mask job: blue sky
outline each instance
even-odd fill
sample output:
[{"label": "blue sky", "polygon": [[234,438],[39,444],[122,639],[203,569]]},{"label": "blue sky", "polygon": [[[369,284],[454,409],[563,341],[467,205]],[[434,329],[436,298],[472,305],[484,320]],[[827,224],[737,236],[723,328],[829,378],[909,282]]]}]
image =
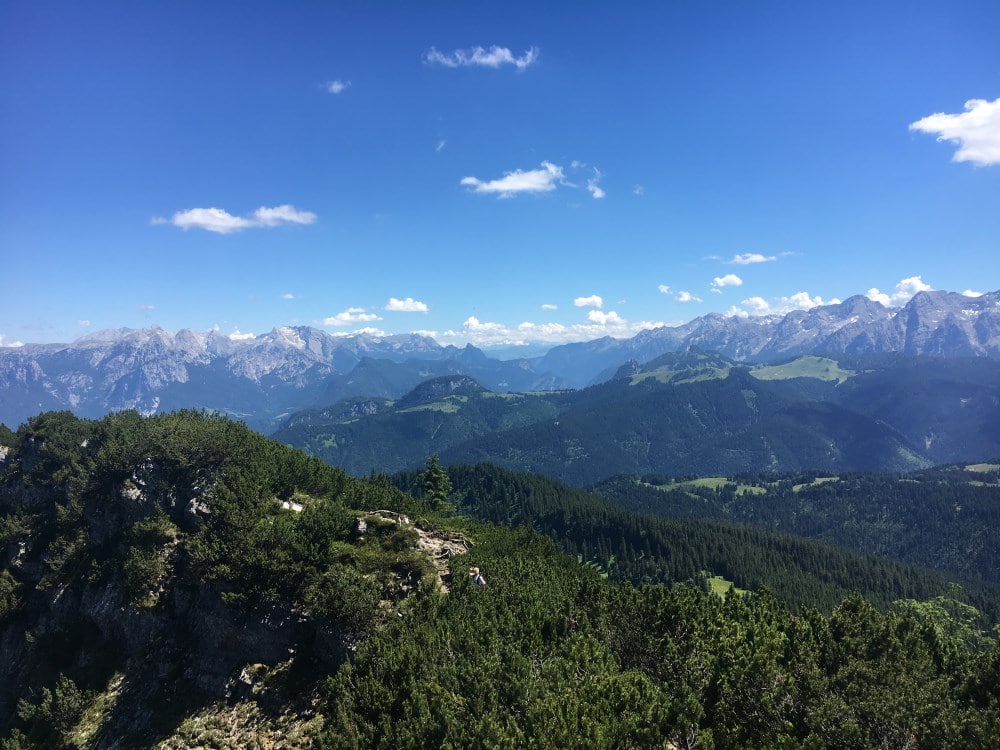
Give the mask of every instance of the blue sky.
[{"label": "blue sky", "polygon": [[431,331],[441,343],[581,340],[608,334],[622,338],[654,324],[675,325],[710,312],[759,315],[866,294],[897,305],[922,288],[985,292],[1000,289],[1000,2],[553,2],[7,2],[0,7],[0,345],[71,340],[102,328],[159,325],[248,336],[282,325],[312,325],[334,333]]}]

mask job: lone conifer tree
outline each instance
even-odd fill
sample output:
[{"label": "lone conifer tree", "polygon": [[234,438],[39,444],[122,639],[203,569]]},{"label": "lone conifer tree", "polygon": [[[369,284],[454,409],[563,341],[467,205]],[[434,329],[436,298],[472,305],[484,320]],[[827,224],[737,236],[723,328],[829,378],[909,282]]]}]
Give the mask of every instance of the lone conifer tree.
[{"label": "lone conifer tree", "polygon": [[438,453],[434,453],[427,460],[426,468],[422,474],[424,493],[432,508],[436,509],[440,508],[446,503],[452,488],[450,480],[446,470],[439,463]]}]

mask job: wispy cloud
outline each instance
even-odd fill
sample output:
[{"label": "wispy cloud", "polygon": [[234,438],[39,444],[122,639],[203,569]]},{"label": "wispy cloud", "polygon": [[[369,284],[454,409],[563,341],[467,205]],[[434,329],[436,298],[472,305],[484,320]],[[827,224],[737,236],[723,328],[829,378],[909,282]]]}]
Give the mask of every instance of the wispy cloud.
[{"label": "wispy cloud", "polygon": [[730,262],[731,264],[746,265],[776,261],[776,256],[768,256],[758,253],[742,253],[734,256]]},{"label": "wispy cloud", "polygon": [[339,95],[352,85],[350,81],[334,80],[324,83],[324,87],[330,94]]},{"label": "wispy cloud", "polygon": [[681,303],[698,303],[703,302],[703,300],[690,292],[681,290],[676,293],[675,300]]},{"label": "wispy cloud", "polygon": [[918,292],[932,290],[931,286],[923,282],[921,276],[918,275],[901,280],[896,286],[894,291],[890,294],[873,287],[866,292],[867,297],[886,306],[900,306],[906,303]]},{"label": "wispy cloud", "polygon": [[238,341],[251,340],[256,338],[256,335],[251,332],[242,333],[238,328],[228,335],[229,340]]},{"label": "wispy cloud", "polygon": [[949,141],[959,146],[951,161],[960,162],[968,161],[980,166],[1000,164],[1000,97],[992,102],[981,99],[973,99],[965,102],[964,112],[956,114],[935,113],[910,124],[909,130],[938,135],[938,141]]},{"label": "wispy cloud", "polygon": [[288,203],[274,207],[260,207],[249,216],[235,216],[220,208],[194,208],[177,212],[169,219],[155,216],[150,222],[155,225],[170,224],[186,231],[195,228],[221,234],[228,234],[251,228],[268,228],[288,224],[313,224],[318,217],[313,213],[299,210]]},{"label": "wispy cloud", "polygon": [[575,298],[573,304],[577,307],[592,307],[599,308],[603,307],[604,302],[602,297],[598,295],[592,295],[584,297],[583,296]]},{"label": "wispy cloud", "polygon": [[439,139],[435,146],[435,152],[438,153],[442,151],[445,147],[448,142],[444,139]]},{"label": "wispy cloud", "polygon": [[515,56],[509,48],[494,45],[487,49],[480,46],[464,49],[457,49],[450,53],[444,53],[432,46],[423,56],[424,62],[429,65],[439,65],[450,68],[469,67],[487,67],[496,69],[506,65],[512,65],[519,71],[523,71],[538,61],[539,51],[537,47],[531,47],[520,56]]},{"label": "wispy cloud", "polygon": [[549,303],[545,303],[540,306],[540,310],[549,311],[558,310],[558,305]]},{"label": "wispy cloud", "polygon": [[92,324],[90,320],[84,319],[79,319],[81,320],[77,320],[77,325],[81,327],[90,327]]},{"label": "wispy cloud", "polygon": [[492,194],[502,198],[510,198],[523,193],[547,193],[562,187],[577,190],[586,190],[595,199],[603,199],[607,193],[599,184],[603,176],[599,169],[578,160],[572,160],[568,168],[569,174],[576,175],[575,182],[567,177],[567,171],[560,165],[547,161],[542,161],[539,168],[530,170],[518,169],[506,172],[502,177],[488,180],[468,175],[460,180],[460,185],[471,188],[475,193]]},{"label": "wispy cloud", "polygon": [[291,293],[286,293],[282,295],[282,299],[289,300],[293,300],[297,298],[295,294]]},{"label": "wispy cloud", "polygon": [[637,196],[643,196],[645,192],[645,188],[639,184],[635,184],[632,189],[633,194]]},{"label": "wispy cloud", "polygon": [[714,278],[711,284],[712,291],[721,293],[722,288],[732,286],[734,287],[743,285],[743,280],[738,276],[734,274],[727,274],[723,276]]},{"label": "wispy cloud", "polygon": [[671,286],[664,284],[659,284],[658,287],[658,291],[663,294],[669,294],[671,291]]},{"label": "wispy cloud", "polygon": [[414,299],[410,297],[403,299],[398,299],[392,296],[384,307],[385,310],[396,312],[417,312],[426,313],[429,309],[425,303]]},{"label": "wispy cloud", "polygon": [[594,199],[601,199],[607,196],[605,192],[598,184],[603,175],[595,167],[594,172],[594,176],[587,180],[587,189],[591,194]]},{"label": "wispy cloud", "polygon": [[363,308],[359,307],[351,307],[331,317],[324,318],[321,323],[325,326],[335,326],[337,327],[382,320],[377,314],[368,312]]},{"label": "wispy cloud", "polygon": [[502,198],[509,198],[521,193],[541,193],[553,191],[564,176],[562,168],[550,162],[542,161],[540,169],[528,170],[515,170],[505,173],[503,177],[490,180],[482,180],[473,176],[464,177],[460,182],[461,185],[473,188],[475,193],[495,194]]},{"label": "wispy cloud", "polygon": [[11,348],[16,348],[23,347],[24,343],[18,340],[9,340],[2,334],[0,334],[0,348],[4,347]]}]

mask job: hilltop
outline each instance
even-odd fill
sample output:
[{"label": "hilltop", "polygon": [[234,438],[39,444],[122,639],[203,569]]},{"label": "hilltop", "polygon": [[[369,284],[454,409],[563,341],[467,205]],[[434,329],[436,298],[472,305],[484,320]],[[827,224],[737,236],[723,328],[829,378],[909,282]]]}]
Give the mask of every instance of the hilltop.
[{"label": "hilltop", "polygon": [[[906,597],[882,612],[855,594],[823,611],[806,606],[793,610],[765,590],[718,597],[693,585],[635,587],[611,581],[591,561],[559,553],[554,543],[523,526],[516,531],[435,510],[427,500],[401,493],[382,475],[358,480],[225,419],[187,412],[144,419],[132,411],[86,422],[64,412],[41,415],[12,433],[0,429],[0,664],[0,730],[5,748],[69,748],[232,746],[387,748],[406,746],[514,746],[611,748],[632,745],[744,747],[900,744],[913,734],[934,745],[987,746],[995,739],[1000,710],[997,647],[977,612],[944,588],[922,600]],[[597,506],[568,496],[560,517],[585,519]],[[611,535],[634,528],[620,510],[600,521]],[[477,590],[465,570],[474,565],[486,572],[488,587]],[[909,580],[899,567],[884,582]],[[493,494],[492,508],[502,508],[503,491]],[[443,565],[451,592],[437,583]]]},{"label": "hilltop", "polygon": [[417,466],[425,456],[438,451],[447,464],[489,462],[515,469],[535,471],[582,487],[618,474],[734,474],[758,471],[826,470],[906,471],[948,462],[989,460],[1000,454],[1000,362],[988,358],[948,359],[894,355],[842,356],[838,359],[808,355],[772,364],[746,365],[714,353],[692,350],[661,355],[647,363],[627,362],[606,382],[576,391],[504,393],[493,392],[462,376],[433,380],[397,400],[357,400],[294,415],[273,436],[360,476],[376,467],[390,472]]}]

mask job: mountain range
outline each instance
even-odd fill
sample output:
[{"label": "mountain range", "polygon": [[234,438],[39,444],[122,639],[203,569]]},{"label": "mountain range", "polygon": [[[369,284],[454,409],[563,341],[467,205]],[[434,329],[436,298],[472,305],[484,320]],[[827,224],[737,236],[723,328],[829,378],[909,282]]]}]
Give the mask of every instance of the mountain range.
[{"label": "mountain range", "polygon": [[659,327],[626,339],[604,338],[554,347],[542,356],[508,360],[495,359],[475,347],[442,346],[432,339],[418,334],[334,336],[309,326],[281,327],[251,339],[233,339],[219,332],[167,331],[160,328],[105,330],[66,344],[35,344],[0,348],[0,422],[13,427],[41,411],[67,409],[80,416],[93,417],[128,408],[147,414],[183,408],[197,408],[228,414],[263,432],[274,430],[291,414],[305,409],[326,407],[342,399],[361,396],[398,399],[426,379],[447,375],[469,375],[491,391],[506,392],[580,388],[607,380],[629,359],[643,364],[660,355],[696,346],[741,362],[769,362],[804,354],[826,355],[896,353],[950,357],[1000,357],[1000,291],[976,297],[939,291],[918,293],[902,308],[890,308],[860,295],[843,302],[777,316],[741,318],[710,314],[676,327]]},{"label": "mountain range", "polygon": [[607,382],[580,390],[536,393],[499,393],[487,390],[469,376],[447,376],[425,382],[400,399],[350,398],[326,409],[305,411],[291,416],[274,437],[361,476],[376,467],[390,472],[419,466],[427,455],[439,453],[444,464],[489,462],[514,469],[537,472],[581,487],[617,474],[726,474],[807,469],[904,471],[947,462],[989,460],[1000,454],[1000,362],[986,358],[950,360],[902,355],[842,355],[839,360],[808,355],[779,364],[745,365],[715,354],[694,350],[665,354],[645,364],[627,363]]}]

